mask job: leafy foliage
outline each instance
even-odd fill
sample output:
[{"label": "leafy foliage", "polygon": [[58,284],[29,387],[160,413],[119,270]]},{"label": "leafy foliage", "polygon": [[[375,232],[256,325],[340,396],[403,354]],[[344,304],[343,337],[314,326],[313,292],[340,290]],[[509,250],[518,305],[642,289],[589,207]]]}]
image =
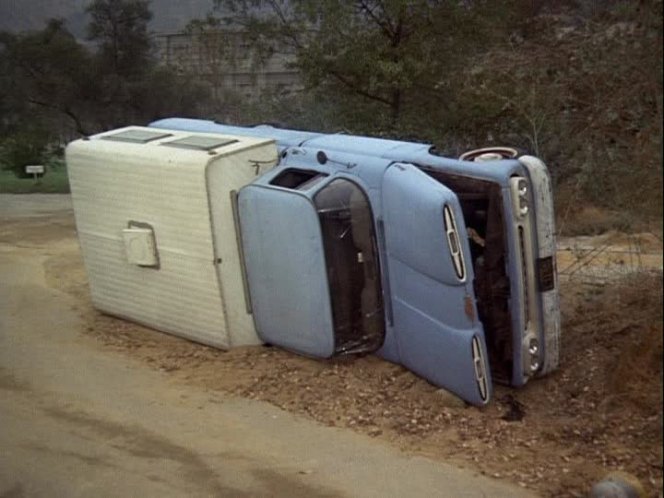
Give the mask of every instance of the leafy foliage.
[{"label": "leafy foliage", "polygon": [[101,63],[110,67],[112,73],[126,77],[134,77],[145,69],[149,60],[151,46],[149,37],[148,24],[152,16],[149,6],[149,0],[93,0],[85,10],[91,18],[88,28],[88,39],[99,43],[99,58]]},{"label": "leafy foliage", "polygon": [[179,114],[195,114],[197,109],[207,102],[207,92],[197,81],[158,65],[151,57],[152,47],[147,24],[151,16],[146,0],[94,0],[87,9],[92,19],[89,28],[90,38],[98,43],[96,51],[92,51],[77,41],[66,29],[61,20],[53,20],[41,31],[20,33],[0,33],[0,128],[5,134],[22,133],[29,136],[35,126],[50,130],[50,140],[66,141],[77,135],[87,135],[103,129],[147,122],[158,117]]},{"label": "leafy foliage", "polygon": [[[78,133],[86,133],[83,115],[89,103],[90,87],[92,76],[89,72],[91,57],[85,50],[64,27],[62,21],[52,19],[43,31],[18,35],[6,33],[0,34],[0,44],[5,47],[0,56],[4,76],[0,83],[6,106],[29,113],[29,109],[35,107],[42,111],[49,110],[63,114],[71,121]],[[14,119],[22,113],[14,113]]]},{"label": "leafy foliage", "polygon": [[444,151],[452,156],[472,147],[506,143],[522,147],[546,159],[553,173],[559,195],[559,212],[568,212],[569,205],[588,204],[662,219],[662,1],[625,2],[617,0],[560,0],[553,2],[517,0],[422,1],[416,0],[216,0],[217,5],[230,12],[229,21],[247,28],[262,51],[292,49],[307,87],[302,97],[279,102],[270,99],[261,107],[264,118],[327,131],[345,131],[435,142]]},{"label": "leafy foliage", "polygon": [[457,123],[458,135],[478,139],[489,136],[498,141],[516,143],[533,151],[548,161],[559,189],[570,202],[603,206],[661,218],[662,200],[662,127],[662,61],[661,2],[644,2],[628,5],[615,3],[602,9],[571,9],[546,13],[533,20],[528,32],[515,44],[506,48],[495,47],[477,60],[476,70],[457,83],[456,93],[459,104],[467,113],[467,124]]},{"label": "leafy foliage", "polygon": [[[490,39],[497,28],[479,15],[479,7],[465,7],[463,3],[451,1],[403,0],[328,0],[317,2],[306,0],[216,0],[217,5],[233,13],[229,20],[245,27],[253,36],[255,43],[266,52],[273,50],[292,50],[297,56],[297,67],[301,72],[308,90],[335,101],[339,114],[338,122],[364,124],[363,131],[375,133],[401,133],[417,128],[427,129],[445,114],[452,96],[447,94],[444,82],[445,75],[452,72],[482,46],[476,40],[483,35]],[[516,11],[505,1],[500,20],[504,20]]]},{"label": "leafy foliage", "polygon": [[[127,124],[140,124],[165,115],[234,116],[238,122],[271,121],[302,129],[350,132],[432,142],[452,156],[471,147],[506,143],[526,148],[546,159],[555,177],[560,213],[579,202],[662,219],[662,1],[627,2],[619,0],[318,0],[214,0],[226,18],[212,17],[190,23],[189,32],[201,37],[204,64],[196,78],[159,65],[152,59],[148,23],[151,17],[148,0],[93,0],[87,8],[92,20],[87,34],[97,45],[94,51],[82,45],[55,19],[38,32],[0,33],[0,126],[6,151],[13,147],[6,137],[21,136],[38,149],[45,129],[48,143]],[[259,102],[246,102],[225,87],[225,78],[235,70],[234,49],[222,29],[227,22],[245,31],[253,47],[251,64],[261,64],[276,52],[292,54],[306,88],[299,94],[285,97],[267,91]]]},{"label": "leafy foliage", "polygon": [[32,129],[25,129],[10,136],[4,139],[0,148],[0,169],[11,170],[17,178],[25,178],[29,176],[25,171],[25,166],[43,164],[47,157],[47,150],[50,138],[46,130]]}]

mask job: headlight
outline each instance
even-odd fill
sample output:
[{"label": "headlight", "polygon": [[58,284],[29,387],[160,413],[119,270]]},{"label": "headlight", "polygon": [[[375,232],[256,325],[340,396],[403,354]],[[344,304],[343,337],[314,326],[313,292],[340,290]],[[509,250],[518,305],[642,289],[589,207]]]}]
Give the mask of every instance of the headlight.
[{"label": "headlight", "polygon": [[518,217],[523,218],[529,213],[529,185],[527,180],[522,177],[515,177],[510,180],[510,185],[514,209]]},{"label": "headlight", "polygon": [[535,372],[539,369],[540,363],[540,349],[538,340],[535,338],[531,338],[528,344],[529,361],[529,365],[531,372]]},{"label": "headlight", "polygon": [[517,183],[518,191],[519,196],[523,198],[527,197],[528,189],[528,184],[526,180],[524,179],[519,179]]}]

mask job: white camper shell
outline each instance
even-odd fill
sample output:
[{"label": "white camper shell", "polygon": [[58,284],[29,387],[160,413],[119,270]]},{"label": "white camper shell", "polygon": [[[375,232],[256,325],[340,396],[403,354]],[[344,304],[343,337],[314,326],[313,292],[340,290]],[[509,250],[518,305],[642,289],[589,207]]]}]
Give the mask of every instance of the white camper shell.
[{"label": "white camper shell", "polygon": [[138,322],[156,329],[220,348],[262,343],[255,331],[236,233],[237,222],[234,199],[237,191],[277,163],[278,155],[274,141],[270,139],[152,129],[139,127],[126,127],[72,142],[66,149],[66,158],[79,240],[87,272],[94,306],[103,312]]}]

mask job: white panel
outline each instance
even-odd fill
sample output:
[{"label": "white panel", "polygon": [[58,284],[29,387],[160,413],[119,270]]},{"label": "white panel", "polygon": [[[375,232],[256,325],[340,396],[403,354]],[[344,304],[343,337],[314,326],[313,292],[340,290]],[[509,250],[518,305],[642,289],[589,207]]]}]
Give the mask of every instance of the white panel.
[{"label": "white panel", "polygon": [[[211,213],[208,197],[206,170],[209,162],[220,156],[196,150],[183,150],[159,145],[163,141],[195,135],[191,133],[173,131],[168,138],[147,143],[131,143],[98,139],[104,135],[74,142],[68,146],[66,155],[78,234],[87,271],[94,305],[104,312],[133,320],[158,329],[221,348],[228,348],[231,343],[220,282],[216,269],[218,263],[213,241]],[[276,146],[268,140],[232,137],[239,141],[223,148],[224,156],[232,157],[248,148],[261,146],[272,150],[276,158]],[[141,255],[125,248],[125,237],[143,236],[135,229],[151,229],[151,238],[143,239]],[[153,245],[158,267],[139,266],[154,261],[149,257]],[[223,242],[237,252],[235,238]],[[244,332],[247,337],[256,336],[251,327]],[[222,213],[232,225],[232,214]],[[130,127],[125,130],[140,130],[144,128]]]},{"label": "white panel", "polygon": [[190,258],[180,254],[161,251],[161,266],[159,270],[126,264],[122,240],[111,240],[97,236],[84,234],[80,236],[81,247],[85,256],[93,303],[101,311],[135,321],[151,327],[221,348],[229,347],[224,317],[219,296],[216,276],[209,262]]},{"label": "white panel", "polygon": [[233,216],[230,192],[233,190],[237,191],[274,166],[277,159],[276,149],[270,146],[253,147],[241,153],[223,157],[212,163],[208,170],[208,178],[216,256],[220,262],[217,268],[222,287],[222,292],[230,339],[232,346],[258,344],[262,342],[256,334],[252,315],[247,312],[247,304],[245,298],[245,290]]}]

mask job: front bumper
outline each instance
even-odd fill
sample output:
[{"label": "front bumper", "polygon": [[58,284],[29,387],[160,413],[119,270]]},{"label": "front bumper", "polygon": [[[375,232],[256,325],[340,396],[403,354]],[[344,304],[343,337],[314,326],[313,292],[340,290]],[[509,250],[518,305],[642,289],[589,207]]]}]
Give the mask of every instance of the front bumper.
[{"label": "front bumper", "polygon": [[539,338],[541,346],[541,363],[536,375],[544,375],[550,373],[559,366],[560,331],[560,306],[556,266],[555,220],[551,179],[544,163],[536,157],[525,155],[518,159],[525,168],[528,174],[531,186],[534,220],[534,238],[536,242],[536,246],[531,253],[536,255],[536,261],[532,261],[532,266],[529,265],[535,288],[529,285],[532,290],[536,308],[540,310],[538,320]]}]

